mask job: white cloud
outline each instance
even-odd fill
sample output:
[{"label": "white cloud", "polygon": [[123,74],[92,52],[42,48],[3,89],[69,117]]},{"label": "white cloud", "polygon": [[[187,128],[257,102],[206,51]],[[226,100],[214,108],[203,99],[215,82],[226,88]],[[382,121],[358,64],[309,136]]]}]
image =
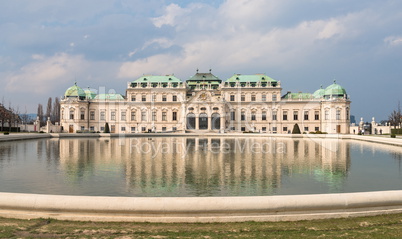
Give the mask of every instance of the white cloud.
[{"label": "white cloud", "polygon": [[402,36],[389,36],[384,39],[384,42],[388,45],[393,46],[397,46],[402,45]]},{"label": "white cloud", "polygon": [[[160,38],[149,41],[143,45],[142,50],[155,43],[164,48],[176,45],[183,49],[175,54],[170,53],[153,55],[136,61],[123,63],[120,69],[119,76],[125,78],[138,76],[144,74],[164,74],[168,72],[186,72],[197,67],[209,69],[211,67],[229,71],[249,65],[263,69],[268,65],[282,67],[290,62],[297,63],[301,65],[306,64],[306,56],[319,51],[316,41],[343,35],[344,29],[340,20],[336,19],[309,21],[305,21],[295,26],[286,28],[274,28],[263,31],[256,31],[245,26],[255,22],[252,14],[260,13],[262,8],[267,5],[266,1],[256,0],[250,2],[243,1],[227,1],[224,5],[226,9],[221,7],[220,12],[226,13],[214,18],[211,14],[215,14],[216,12],[203,11],[204,15],[191,18],[191,23],[184,21],[179,17],[184,17],[183,13],[190,14],[198,10],[191,6],[185,9],[170,5],[164,16],[160,17],[155,25],[160,26],[164,23],[174,26],[182,31],[177,31],[176,35],[170,39]],[[213,24],[209,31],[204,31],[203,25],[199,23],[206,19],[214,19]],[[233,25],[234,15],[241,20],[243,26]],[[233,9],[242,9],[242,5],[247,5],[246,9],[235,14]],[[264,15],[256,17],[263,21]]]},{"label": "white cloud", "polygon": [[148,47],[153,44],[157,44],[159,46],[163,48],[168,48],[172,46],[173,44],[174,43],[170,40],[166,38],[159,38],[155,39],[152,39],[144,43],[144,46],[141,48],[144,49]]},{"label": "white cloud", "polygon": [[62,81],[67,81],[73,79],[75,74],[82,71],[87,64],[83,57],[70,55],[64,53],[60,53],[50,57],[46,57],[41,55],[33,55],[32,57],[35,61],[24,66],[17,72],[12,73],[8,75],[6,81],[7,83],[6,88],[8,91],[20,93],[23,92],[32,92],[40,94],[47,92],[56,84]]},{"label": "white cloud", "polygon": [[154,25],[159,28],[165,25],[175,26],[177,17],[184,15],[187,11],[188,12],[192,10],[187,10],[180,7],[179,5],[175,4],[171,4],[167,6],[165,10],[165,15],[155,18],[152,19]]},{"label": "white cloud", "polygon": [[340,22],[335,19],[333,19],[331,20],[326,22],[322,22],[324,23],[324,26],[321,32],[319,32],[318,37],[318,39],[328,39],[340,34],[342,34],[343,30],[344,30],[342,26],[340,26]]}]

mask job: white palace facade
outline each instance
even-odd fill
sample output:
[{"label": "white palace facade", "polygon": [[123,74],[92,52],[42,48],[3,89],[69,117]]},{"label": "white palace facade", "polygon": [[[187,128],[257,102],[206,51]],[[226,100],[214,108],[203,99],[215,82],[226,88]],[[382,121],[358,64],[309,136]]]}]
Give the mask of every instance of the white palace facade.
[{"label": "white palace facade", "polygon": [[350,122],[350,101],[345,89],[335,82],[326,88],[321,88],[312,93],[293,93],[289,92],[282,94],[281,82],[275,80],[264,74],[246,75],[235,74],[224,82],[210,72],[201,74],[198,70],[196,74],[184,82],[173,75],[158,76],[146,75],[128,83],[125,95],[113,93],[98,93],[90,89],[83,89],[76,84],[67,89],[61,101],[61,121],[62,131],[72,133],[83,131],[103,132],[107,123],[111,133],[174,132],[220,133],[243,132],[252,132],[286,134],[291,132],[297,123],[301,133],[320,132],[348,134]]}]

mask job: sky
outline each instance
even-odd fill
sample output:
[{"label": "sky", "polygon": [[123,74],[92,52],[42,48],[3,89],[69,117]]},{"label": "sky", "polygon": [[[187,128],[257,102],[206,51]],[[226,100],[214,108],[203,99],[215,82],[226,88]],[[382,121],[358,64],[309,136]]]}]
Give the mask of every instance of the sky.
[{"label": "sky", "polygon": [[377,121],[386,119],[401,99],[402,75],[402,1],[398,0],[203,0],[196,1],[154,0],[0,0],[0,96],[5,105],[18,108],[20,112],[36,113],[38,103],[46,105],[48,97],[61,97],[67,88],[76,82],[80,87],[98,89],[105,87],[107,92],[116,92],[124,95],[127,83],[145,74],[162,75],[173,74],[184,81],[196,73],[197,68],[202,72],[208,72],[210,68],[213,74],[225,81],[235,73],[244,74],[264,73],[281,82],[283,95],[288,91],[312,93],[319,88],[328,86],[335,81],[345,88],[351,99],[351,112],[358,120],[363,116],[365,121],[371,121],[371,117],[375,117]]}]

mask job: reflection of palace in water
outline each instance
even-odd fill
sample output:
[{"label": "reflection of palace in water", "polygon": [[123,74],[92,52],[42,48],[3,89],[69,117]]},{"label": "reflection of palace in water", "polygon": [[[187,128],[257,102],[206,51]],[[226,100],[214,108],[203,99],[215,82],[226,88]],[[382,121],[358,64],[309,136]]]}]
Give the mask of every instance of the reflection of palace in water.
[{"label": "reflection of palace in water", "polygon": [[250,138],[235,139],[226,137],[191,138],[189,137],[157,137],[153,138],[69,139],[60,139],[60,163],[63,171],[70,177],[78,179],[99,170],[120,174],[125,177],[126,190],[136,195],[150,196],[155,195],[165,196],[186,195],[189,190],[192,195],[206,196],[211,195],[269,195],[274,193],[275,189],[280,188],[283,177],[290,177],[295,174],[316,174],[335,185],[343,183],[347,175],[350,165],[350,141],[330,139],[306,139]]}]

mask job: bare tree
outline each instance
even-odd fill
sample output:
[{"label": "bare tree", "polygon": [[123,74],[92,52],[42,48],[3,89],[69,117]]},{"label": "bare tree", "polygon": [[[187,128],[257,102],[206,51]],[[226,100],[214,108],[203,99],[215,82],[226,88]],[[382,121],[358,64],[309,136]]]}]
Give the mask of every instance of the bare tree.
[{"label": "bare tree", "polygon": [[40,126],[43,126],[44,125],[44,121],[43,119],[44,117],[43,108],[42,104],[38,104],[37,114],[38,118],[39,116]]},{"label": "bare tree", "polygon": [[52,116],[52,99],[50,96],[48,99],[46,111],[46,117],[45,121],[46,120],[50,117]]},{"label": "bare tree", "polygon": [[53,117],[52,121],[53,123],[58,122],[60,122],[60,101],[58,97],[55,97],[53,105]]},{"label": "bare tree", "polygon": [[[0,104],[0,116],[1,126],[1,130],[4,130],[4,125],[8,117],[8,112],[7,110],[1,102]],[[4,102],[4,97],[3,100]]]},{"label": "bare tree", "polygon": [[399,101],[398,104],[397,109],[393,110],[391,114],[389,115],[388,119],[391,125],[394,126],[395,130],[401,123],[402,114],[401,110],[400,103]]}]

